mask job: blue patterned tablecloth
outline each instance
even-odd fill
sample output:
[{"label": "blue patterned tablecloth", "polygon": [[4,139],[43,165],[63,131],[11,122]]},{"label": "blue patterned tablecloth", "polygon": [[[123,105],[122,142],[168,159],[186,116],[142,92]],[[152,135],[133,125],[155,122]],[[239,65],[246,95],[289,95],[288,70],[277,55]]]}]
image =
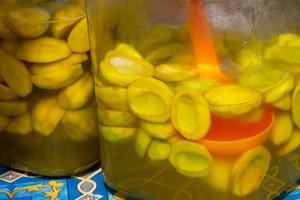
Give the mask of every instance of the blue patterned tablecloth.
[{"label": "blue patterned tablecloth", "polygon": [[[107,188],[104,183],[101,169],[96,169],[81,175],[59,179],[34,176],[30,174],[18,172],[4,167],[0,167],[0,200],[10,199],[19,200],[101,200],[118,200],[125,199],[125,197],[117,192]],[[292,185],[277,198],[274,200],[300,200],[300,178],[296,183]]]}]

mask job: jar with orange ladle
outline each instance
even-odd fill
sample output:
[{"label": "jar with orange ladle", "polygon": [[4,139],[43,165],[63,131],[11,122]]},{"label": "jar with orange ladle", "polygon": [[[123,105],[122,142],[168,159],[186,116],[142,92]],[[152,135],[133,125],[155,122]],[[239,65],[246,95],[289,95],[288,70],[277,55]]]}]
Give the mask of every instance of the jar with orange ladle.
[{"label": "jar with orange ladle", "polygon": [[106,183],[113,188],[132,197],[147,199],[202,199],[243,200],[270,199],[278,194],[289,181],[297,178],[297,167],[295,161],[300,143],[300,86],[297,80],[300,70],[300,36],[296,31],[299,27],[300,2],[296,1],[274,1],[255,0],[251,1],[231,0],[151,0],[115,1],[99,0],[87,3],[94,76],[98,109],[98,128],[101,139],[101,157]]}]

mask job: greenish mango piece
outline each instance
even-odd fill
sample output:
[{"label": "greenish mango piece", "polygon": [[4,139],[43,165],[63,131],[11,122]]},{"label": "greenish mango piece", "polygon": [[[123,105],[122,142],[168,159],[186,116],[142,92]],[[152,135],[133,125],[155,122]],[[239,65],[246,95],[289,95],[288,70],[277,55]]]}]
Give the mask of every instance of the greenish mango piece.
[{"label": "greenish mango piece", "polygon": [[182,81],[177,84],[176,85],[174,89],[176,93],[177,92],[192,91],[202,94],[206,92],[212,88],[216,86],[219,86],[220,84],[219,82],[213,79],[196,77],[191,79],[183,81]]},{"label": "greenish mango piece", "polygon": [[206,92],[204,96],[206,100],[211,111],[217,114],[224,116],[237,116],[248,112],[260,106],[262,102],[262,97],[260,93],[254,90],[249,88],[236,85],[226,85],[222,86],[215,87],[210,90]]},{"label": "greenish mango piece", "polygon": [[288,142],[280,146],[277,150],[277,155],[282,158],[282,157],[286,157],[285,156],[299,148],[300,144],[300,131],[298,130],[294,130],[294,131]]},{"label": "greenish mango piece", "polygon": [[156,67],[155,70],[154,76],[159,79],[166,82],[174,82],[181,81],[197,76],[198,72],[198,70],[195,66],[183,64],[171,63],[165,63],[167,64],[162,64]]},{"label": "greenish mango piece", "polygon": [[259,67],[263,65],[264,65],[263,59],[261,54],[260,53],[258,48],[250,47],[246,47],[241,49],[236,53],[234,60],[241,66],[241,69],[242,71],[250,67]]},{"label": "greenish mango piece", "polygon": [[179,141],[172,145],[171,152],[170,150],[169,160],[172,165],[177,171],[179,173],[185,176],[193,178],[200,177],[204,177],[208,175],[211,169],[213,163],[213,159],[208,150],[203,146],[199,144],[188,141],[183,140],[179,140]]},{"label": "greenish mango piece", "polygon": [[144,158],[148,149],[149,146],[152,140],[152,138],[144,129],[140,128],[137,131],[137,135],[135,141],[135,148],[137,153],[139,157]]},{"label": "greenish mango piece", "polygon": [[10,118],[6,116],[2,115],[0,115],[0,133],[5,130],[5,129],[9,123],[10,122]]},{"label": "greenish mango piece", "polygon": [[289,94],[285,96],[280,99],[271,105],[274,107],[284,111],[289,111],[291,108],[291,104],[292,100],[290,95]]},{"label": "greenish mango piece", "polygon": [[29,112],[27,112],[25,113],[20,115],[12,118],[11,119],[7,127],[6,126],[6,130],[8,133],[20,135],[26,135],[32,132],[32,123],[31,116]]},{"label": "greenish mango piece", "polygon": [[153,123],[145,121],[141,121],[140,124],[140,125],[151,137],[159,139],[166,139],[176,134],[176,131],[171,122],[164,123]]},{"label": "greenish mango piece", "polygon": [[138,41],[137,48],[140,51],[144,53],[149,51],[154,50],[152,49],[166,44],[170,42],[176,38],[177,32],[175,28],[162,24],[157,24],[152,27],[151,27],[149,31],[146,32],[142,38]]},{"label": "greenish mango piece", "polygon": [[112,109],[125,111],[129,111],[130,110],[128,105],[127,96],[127,89],[119,87],[109,86],[97,86],[96,89],[96,96],[97,102],[101,104],[101,103],[108,107]]},{"label": "greenish mango piece", "polygon": [[137,118],[132,114],[131,113],[126,111],[121,111],[108,109],[100,108],[102,109],[98,109],[98,118],[100,123],[106,126],[126,127],[130,127],[134,126],[137,122]]},{"label": "greenish mango piece", "polygon": [[167,142],[162,140],[158,140],[154,139],[150,144],[148,148],[147,155],[148,159],[153,162],[157,162],[167,160],[169,156],[171,148],[171,145]]},{"label": "greenish mango piece", "polygon": [[293,122],[291,116],[289,112],[277,112],[275,116],[275,120],[272,128],[270,138],[273,144],[277,146],[281,145],[287,142],[290,138],[292,134],[294,129],[293,126]]},{"label": "greenish mango piece", "polygon": [[116,86],[126,87],[135,80],[145,77],[150,77],[154,75],[154,70],[153,65],[146,61],[147,60],[142,59],[138,52],[130,46],[125,44],[120,44],[114,49],[108,52],[105,57],[103,61],[100,63],[99,68],[100,77],[104,79],[104,81]]},{"label": "greenish mango piece", "polygon": [[136,132],[136,128],[118,127],[111,127],[99,125],[98,128],[99,128],[100,134],[104,140],[105,140],[112,143],[120,143],[125,142],[129,140],[134,136]]},{"label": "greenish mango piece", "polygon": [[29,105],[28,101],[23,99],[23,100],[4,101],[0,101],[0,115],[11,116],[17,116],[21,114],[26,112],[28,110],[29,106]]},{"label": "greenish mango piece", "polygon": [[279,62],[291,64],[300,64],[300,47],[299,40],[300,42],[300,37],[299,35],[288,33],[290,34],[285,34],[279,35],[277,39],[273,39],[275,40],[274,44],[271,45],[265,48],[264,55],[265,59],[270,62],[275,62],[273,63]]}]

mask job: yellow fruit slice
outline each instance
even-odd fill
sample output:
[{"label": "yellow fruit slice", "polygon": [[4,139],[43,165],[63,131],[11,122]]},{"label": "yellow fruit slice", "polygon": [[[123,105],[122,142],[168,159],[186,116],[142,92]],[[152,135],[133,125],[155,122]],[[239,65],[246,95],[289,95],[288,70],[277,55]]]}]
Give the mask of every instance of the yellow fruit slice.
[{"label": "yellow fruit slice", "polygon": [[98,109],[98,118],[100,123],[106,126],[125,127],[130,127],[134,126],[137,122],[137,118],[132,114],[130,112],[124,111],[113,110],[101,108],[102,109]]},{"label": "yellow fruit slice", "polygon": [[233,161],[229,159],[220,158],[216,158],[213,162],[212,167],[209,174],[208,175],[205,179],[206,182],[212,187],[218,190],[218,191],[227,192],[230,188],[230,176],[233,164]]},{"label": "yellow fruit slice", "polygon": [[242,49],[241,49],[236,53],[235,58],[234,60],[241,66],[241,70],[243,71],[251,67],[260,67],[264,64],[262,55],[261,54],[258,48],[252,47],[247,47]]},{"label": "yellow fruit slice", "polygon": [[67,86],[75,82],[83,73],[83,69],[81,64],[78,64],[66,67],[62,67],[62,68],[56,71],[48,72],[39,74],[35,74],[31,76],[32,81],[37,87],[45,89],[59,89]]},{"label": "yellow fruit slice", "polygon": [[277,155],[280,157],[284,157],[290,153],[296,150],[300,145],[300,132],[299,130],[295,130],[292,134],[292,135],[287,143],[282,145],[282,146],[279,147],[277,151]]},{"label": "yellow fruit slice", "polygon": [[150,144],[148,148],[147,154],[147,158],[151,161],[153,162],[157,162],[165,160],[167,160],[169,156],[171,148],[171,145],[167,142],[162,140],[158,140],[154,139]]},{"label": "yellow fruit slice", "polygon": [[145,121],[141,121],[140,124],[140,125],[151,137],[159,139],[166,139],[176,134],[176,131],[171,122],[164,123],[153,123]]},{"label": "yellow fruit slice", "polygon": [[65,132],[70,138],[76,141],[85,141],[93,139],[97,139],[96,138],[98,134],[97,129],[97,116],[96,109],[94,108],[89,107],[80,110],[74,111],[67,111],[64,116],[61,122],[61,126],[62,125]]},{"label": "yellow fruit slice", "polygon": [[144,53],[154,49],[158,47],[168,43],[172,41],[172,40],[176,38],[176,29],[172,28],[174,27],[163,25],[165,24],[158,24],[156,25],[152,26],[150,30],[146,32],[142,38],[138,41],[137,48],[140,51]]},{"label": "yellow fruit slice", "polygon": [[291,104],[292,102],[291,97],[289,94],[285,96],[280,99],[271,105],[274,107],[284,111],[289,111],[291,108]]},{"label": "yellow fruit slice", "polygon": [[266,148],[262,146],[257,147],[252,149],[242,154],[234,163],[232,171],[232,186],[234,195],[241,197],[247,196],[259,188],[269,168],[270,164],[271,156],[269,152]]},{"label": "yellow fruit slice", "polygon": [[115,127],[111,127],[99,125],[99,130],[102,137],[107,141],[115,143],[125,142],[132,138],[135,134],[136,133],[136,129],[135,128]]},{"label": "yellow fruit slice", "polygon": [[64,6],[53,13],[52,20],[56,22],[51,25],[51,31],[54,37],[59,38],[65,37],[70,31],[75,23],[79,21],[81,18],[85,16],[85,12],[80,7],[71,5],[68,5]]},{"label": "yellow fruit slice", "polygon": [[204,177],[208,175],[211,169],[213,161],[213,158],[205,147],[199,144],[183,140],[181,140],[173,144],[169,157],[169,160],[173,166],[177,171],[179,173],[188,177]]},{"label": "yellow fruit slice", "polygon": [[0,38],[6,40],[12,40],[17,39],[17,35],[12,31],[8,25],[7,21],[6,21],[5,17],[1,16],[1,13],[0,16]]},{"label": "yellow fruit slice", "polygon": [[7,16],[6,18],[8,23],[12,30],[20,36],[26,38],[33,38],[38,37],[45,33],[49,27],[50,23],[47,21],[50,20],[51,16],[47,11],[39,8],[33,8],[25,7],[19,9],[15,11],[8,12]]},{"label": "yellow fruit slice", "polygon": [[9,87],[17,94],[22,97],[24,97],[31,93],[32,89],[32,83],[30,77],[30,73],[27,68],[23,63],[13,56],[1,50],[0,51],[0,61],[1,59],[0,66],[0,73],[3,78]]},{"label": "yellow fruit slice", "polygon": [[119,87],[115,87],[105,86],[103,87],[96,87],[96,92],[97,102],[100,103],[101,103],[108,107],[112,109],[119,110],[128,111],[130,110],[127,101],[127,89]]},{"label": "yellow fruit slice", "polygon": [[114,85],[126,87],[135,80],[141,78],[145,77],[149,77],[153,75],[153,66],[149,63],[142,59],[138,53],[133,48],[128,45],[124,44],[120,44],[113,50],[107,53],[104,60],[100,63],[99,70],[100,75],[105,81]]},{"label": "yellow fruit slice", "polygon": [[0,100],[7,100],[5,101],[16,100],[18,98],[17,94],[14,92],[8,87],[2,84],[0,84]]},{"label": "yellow fruit slice", "polygon": [[32,121],[33,129],[43,136],[47,136],[51,134],[51,133],[56,127],[63,117],[63,116],[65,112],[59,105],[57,98],[55,96],[51,96],[49,97],[45,97],[39,100],[34,106],[32,110]]},{"label": "yellow fruit slice", "polygon": [[292,99],[292,114],[293,120],[295,124],[299,129],[300,127],[300,84],[297,84],[299,85],[295,88]]},{"label": "yellow fruit slice", "polygon": [[249,88],[236,85],[226,85],[222,86],[215,87],[208,91],[204,96],[208,104],[211,111],[220,115],[227,116],[235,116],[243,114],[248,112],[260,106],[262,101],[262,97],[260,93],[255,91]]},{"label": "yellow fruit slice", "polygon": [[65,41],[63,40],[58,39],[49,37],[48,37],[37,38],[39,39],[29,40],[22,43],[21,44],[17,51],[17,56],[18,58],[29,62],[38,63],[48,63],[60,60],[69,56],[72,52]]},{"label": "yellow fruit slice", "polygon": [[154,75],[156,78],[166,82],[173,82],[182,81],[196,76],[198,72],[197,70],[194,66],[190,65],[173,63],[166,63],[168,64],[163,64],[156,67]]},{"label": "yellow fruit slice", "polygon": [[93,78],[89,72],[85,72],[77,81],[60,91],[58,95],[58,99],[61,106],[65,109],[74,110],[82,108],[85,105],[89,102],[92,97],[94,93],[94,85]]},{"label": "yellow fruit slice", "polygon": [[293,132],[293,124],[291,116],[289,112],[277,112],[275,116],[275,120],[273,126],[271,130],[271,134],[270,138],[273,144],[276,145],[281,145],[287,142],[290,138]]},{"label": "yellow fruit slice", "polygon": [[64,67],[66,67],[74,65],[79,64],[88,60],[88,55],[84,53],[82,54],[73,53],[68,57],[64,59],[58,61],[45,64],[35,64],[31,66],[30,71],[34,74],[39,74],[48,73],[59,70],[60,69]]},{"label": "yellow fruit slice", "polygon": [[174,63],[181,64],[191,65],[195,66],[196,64],[196,60],[194,55],[193,54],[185,53],[183,54],[181,54],[173,56],[170,60],[170,63]]},{"label": "yellow fruit slice", "polygon": [[170,115],[170,103],[172,94],[170,90],[166,84],[158,80],[151,78],[143,78],[135,81],[131,84],[128,89],[128,97],[129,105],[134,114],[140,118],[152,122],[161,123],[165,122],[169,119]]},{"label": "yellow fruit slice", "polygon": [[12,101],[0,101],[0,115],[11,116],[16,116],[21,114],[27,111],[28,109],[28,101],[24,100],[16,100]]},{"label": "yellow fruit slice", "polygon": [[10,119],[10,118],[3,115],[0,115],[0,133],[5,130],[5,129],[9,123]]},{"label": "yellow fruit slice", "polygon": [[27,112],[23,114],[22,115],[11,118],[11,119],[7,127],[6,126],[6,131],[9,133],[21,135],[25,135],[30,133],[31,131],[32,133],[32,126],[31,117],[30,113]]},{"label": "yellow fruit slice", "polygon": [[149,146],[152,140],[152,138],[144,129],[140,128],[141,129],[138,129],[136,138],[135,143],[135,148],[137,153],[139,157],[144,158],[144,156],[145,156]]},{"label": "yellow fruit slice", "polygon": [[204,137],[208,131],[210,127],[211,123],[210,112],[207,104],[205,100],[202,95],[192,92],[179,92],[173,99],[171,113],[172,122],[177,131],[184,137],[189,140],[198,140]]},{"label": "yellow fruit slice", "polygon": [[84,18],[77,23],[71,31],[68,37],[68,44],[70,48],[73,52],[81,53],[86,52],[90,50],[89,38],[88,33],[88,29],[87,20],[88,19]]},{"label": "yellow fruit slice", "polygon": [[263,117],[265,112],[265,108],[264,107],[261,107],[254,109],[250,111],[247,113],[237,116],[236,119],[243,122],[248,123],[256,123],[260,121]]},{"label": "yellow fruit slice", "polygon": [[220,83],[215,80],[212,79],[195,77],[191,79],[179,82],[175,87],[174,90],[177,92],[193,91],[198,93],[202,94],[208,91],[214,87],[220,85]]}]

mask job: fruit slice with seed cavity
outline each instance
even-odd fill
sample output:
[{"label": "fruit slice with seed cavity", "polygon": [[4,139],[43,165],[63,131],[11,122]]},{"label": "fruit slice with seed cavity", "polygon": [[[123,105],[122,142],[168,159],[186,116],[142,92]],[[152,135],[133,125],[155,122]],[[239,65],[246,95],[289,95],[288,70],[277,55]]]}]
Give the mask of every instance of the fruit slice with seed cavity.
[{"label": "fruit slice with seed cavity", "polygon": [[136,131],[136,129],[135,128],[115,127],[111,127],[99,125],[99,129],[100,133],[103,138],[104,139],[109,142],[116,143],[125,142],[129,140],[135,135]]},{"label": "fruit slice with seed cavity", "polygon": [[159,139],[166,139],[176,134],[176,131],[172,124],[170,122],[164,123],[153,123],[145,121],[141,121],[140,124],[141,127],[146,131],[147,131],[150,136]]},{"label": "fruit slice with seed cavity", "polygon": [[137,132],[137,134],[135,142],[135,148],[137,153],[139,157],[144,158],[145,155],[152,140],[152,138],[144,129],[140,128],[139,128]]}]

